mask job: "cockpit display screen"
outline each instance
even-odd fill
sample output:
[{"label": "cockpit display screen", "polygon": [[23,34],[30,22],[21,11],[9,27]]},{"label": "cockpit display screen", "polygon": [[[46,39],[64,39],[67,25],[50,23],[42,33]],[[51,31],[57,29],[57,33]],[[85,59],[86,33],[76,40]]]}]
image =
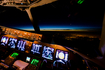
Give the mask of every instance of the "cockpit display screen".
[{"label": "cockpit display screen", "polygon": [[22,40],[20,40],[19,42],[18,40],[17,46],[18,50],[25,51],[25,49],[26,41]]},{"label": "cockpit display screen", "polygon": [[54,48],[44,46],[42,54],[42,57],[48,59],[53,60],[54,50]]},{"label": "cockpit display screen", "polygon": [[68,52],[60,50],[57,50],[56,53],[56,59],[61,60],[68,61]]},{"label": "cockpit display screen", "polygon": [[30,57],[26,57],[26,62],[30,62],[31,58]]},{"label": "cockpit display screen", "polygon": [[32,46],[31,53],[34,54],[40,54],[42,46],[42,45],[37,44],[33,43]]},{"label": "cockpit display screen", "polygon": [[8,44],[8,39],[10,38],[3,36],[2,35],[1,41],[1,45],[6,46],[7,42]]},{"label": "cockpit display screen", "polygon": [[15,49],[17,41],[18,40],[14,38],[10,38],[9,41],[8,46],[11,46],[9,47]]}]

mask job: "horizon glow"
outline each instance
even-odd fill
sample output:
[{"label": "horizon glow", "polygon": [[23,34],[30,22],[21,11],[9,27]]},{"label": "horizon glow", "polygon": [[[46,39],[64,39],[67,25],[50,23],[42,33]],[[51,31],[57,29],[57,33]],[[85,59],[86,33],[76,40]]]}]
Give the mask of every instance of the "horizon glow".
[{"label": "horizon glow", "polygon": [[[74,30],[78,31],[82,31],[80,30],[84,31],[93,30],[101,29],[101,27],[92,27],[86,26],[88,27],[84,26],[54,26],[56,27],[52,26],[40,26],[40,31],[44,31],[42,30],[48,31],[46,30],[51,31],[49,30],[54,31],[74,31],[72,30],[76,31]],[[19,29],[30,31],[34,31],[34,28],[32,27],[16,27]]]}]

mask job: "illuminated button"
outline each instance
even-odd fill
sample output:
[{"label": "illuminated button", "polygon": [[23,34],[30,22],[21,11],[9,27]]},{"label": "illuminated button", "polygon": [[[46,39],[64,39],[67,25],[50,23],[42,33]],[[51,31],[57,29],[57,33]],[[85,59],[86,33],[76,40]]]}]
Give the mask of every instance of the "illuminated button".
[{"label": "illuminated button", "polygon": [[31,64],[35,65],[36,67],[39,62],[39,60],[35,59],[34,58],[31,62]]},{"label": "illuminated button", "polygon": [[18,53],[14,53],[10,56],[16,58],[19,54]]},{"label": "illuminated button", "polygon": [[27,56],[26,61],[30,62],[30,57],[28,57]]},{"label": "illuminated button", "polygon": [[84,0],[80,0],[76,3],[81,4],[85,1]]},{"label": "illuminated button", "polygon": [[60,51],[59,56],[60,59],[64,59],[64,54],[65,53],[61,52]]}]

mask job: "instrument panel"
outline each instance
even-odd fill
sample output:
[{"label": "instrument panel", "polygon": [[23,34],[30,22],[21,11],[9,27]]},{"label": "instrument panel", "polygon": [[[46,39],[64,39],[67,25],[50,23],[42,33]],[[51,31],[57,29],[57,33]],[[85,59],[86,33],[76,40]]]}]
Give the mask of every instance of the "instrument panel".
[{"label": "instrument panel", "polygon": [[[16,66],[22,69],[27,70],[44,70],[42,69],[47,70],[45,69],[50,70],[75,70],[79,69],[81,70],[85,70],[86,65],[81,61],[84,59],[75,53],[70,51],[64,47],[60,45],[52,44],[36,41],[30,41],[26,39],[21,38],[10,35],[1,35],[0,38],[0,49],[3,48],[9,51],[10,49],[11,53],[7,53],[9,54],[9,56],[5,58],[5,62],[4,63],[0,63],[0,66],[4,66],[2,67],[7,68],[10,66],[14,66],[14,67]],[[17,70],[16,68],[15,70]]]},{"label": "instrument panel", "polygon": [[[69,54],[70,54],[68,50],[62,46],[58,45],[45,43],[36,41],[30,41],[16,37],[9,35],[2,35],[0,39],[0,43],[1,47],[5,48],[9,48],[9,49],[18,51],[33,55],[34,56],[36,56],[40,58],[40,59],[44,59],[52,61],[57,60],[62,60],[66,62],[66,60],[67,62],[69,58]],[[29,60],[29,57],[27,57],[27,60]]]}]

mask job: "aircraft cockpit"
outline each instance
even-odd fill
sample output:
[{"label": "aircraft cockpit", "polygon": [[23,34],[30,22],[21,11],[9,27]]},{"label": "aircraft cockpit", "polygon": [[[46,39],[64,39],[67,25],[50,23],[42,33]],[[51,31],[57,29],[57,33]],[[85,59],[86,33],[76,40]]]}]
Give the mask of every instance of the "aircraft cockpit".
[{"label": "aircraft cockpit", "polygon": [[[57,40],[58,38],[57,37],[62,38],[58,36],[60,35],[55,30],[55,33],[58,34],[58,35],[55,40],[56,41],[63,43],[67,42],[66,43],[65,45],[54,43],[54,40],[51,38],[55,36],[53,34],[51,37],[49,32],[47,35],[42,32],[41,34],[36,18],[33,18],[33,15],[31,11],[33,10],[32,8],[45,5],[52,3],[54,3],[55,5],[55,6],[51,4],[55,9],[56,4],[60,4],[58,2],[58,1],[63,2],[63,0],[0,0],[0,6],[7,7],[14,7],[22,11],[26,11],[27,14],[33,26],[34,30],[33,32],[25,30],[9,27],[0,25],[0,70],[105,70],[105,66],[104,59],[103,62],[99,60],[96,58],[89,57],[89,56],[82,53],[68,45],[72,43],[71,40],[70,36],[72,36],[72,38],[74,41],[75,43],[75,36],[77,36],[77,39],[79,39],[81,35],[76,35],[77,34],[70,35],[67,38],[67,40],[69,39],[69,41],[65,41],[65,42],[61,40],[62,39]],[[70,2],[70,7],[74,6],[76,2],[76,6],[80,7],[81,4],[87,1],[83,0],[77,0],[79,1],[73,0],[68,0],[66,3]],[[69,11],[70,13],[66,18],[62,18],[65,19],[71,17],[73,18],[72,14],[75,15],[77,15],[77,13],[72,13],[76,11],[72,8],[71,7],[72,11],[70,9]],[[92,35],[92,39],[88,39],[88,41],[93,41],[93,37]],[[77,27],[76,31],[80,32],[79,28]],[[86,28],[89,29],[88,27],[81,27],[82,29]],[[73,28],[71,27],[72,29],[70,29],[71,33],[73,31]],[[64,31],[69,31],[68,29],[64,29]],[[60,31],[59,28],[60,28],[58,25],[58,31]],[[64,4],[60,5],[57,6],[63,6]],[[72,26],[72,24],[71,23],[68,25]],[[87,51],[90,51],[90,49],[87,49]],[[103,57],[102,58],[100,57],[99,59],[103,59]],[[53,16],[55,17],[53,18],[59,18],[57,17]],[[87,39],[85,36],[84,39]],[[67,9],[68,9],[67,5],[66,8]],[[65,21],[69,21],[68,19]],[[62,23],[59,25],[63,25]],[[45,24],[46,26],[45,22],[43,25]],[[19,27],[21,27],[20,24]],[[49,29],[51,28],[49,27],[48,27]],[[63,28],[60,29],[63,30]],[[82,37],[81,40],[83,40]],[[64,9],[63,12],[65,11]],[[6,24],[9,25],[11,24]],[[79,41],[82,42],[84,41]],[[55,10],[54,12],[56,12]],[[59,16],[61,16],[60,14]],[[65,16],[64,14],[63,16]],[[44,17],[46,17],[45,15]],[[48,16],[47,18],[49,18]],[[49,19],[48,21],[50,21]],[[74,28],[76,28],[75,26]],[[45,28],[44,30],[46,30]],[[75,44],[77,44],[76,42]],[[71,21],[71,18],[70,19]],[[74,43],[73,44],[74,46]]]},{"label": "aircraft cockpit", "polygon": [[[4,70],[35,70],[41,70],[45,69],[50,70],[48,69],[55,70],[84,70],[91,69],[91,68],[95,70],[96,69],[103,69],[99,62],[94,63],[94,62],[98,60],[94,60],[70,48],[69,47],[60,45],[47,43],[41,41],[45,41],[43,40],[43,36],[44,35],[35,33],[27,32],[15,29],[13,29],[6,27],[1,26],[1,29],[4,30],[2,34],[0,36],[0,60],[1,58],[0,64],[0,68]],[[14,31],[17,31],[16,34]],[[14,33],[10,33],[13,31]],[[30,36],[28,35],[29,33],[30,35]],[[34,37],[33,35],[34,34]],[[99,63],[99,66],[98,64]]]}]

